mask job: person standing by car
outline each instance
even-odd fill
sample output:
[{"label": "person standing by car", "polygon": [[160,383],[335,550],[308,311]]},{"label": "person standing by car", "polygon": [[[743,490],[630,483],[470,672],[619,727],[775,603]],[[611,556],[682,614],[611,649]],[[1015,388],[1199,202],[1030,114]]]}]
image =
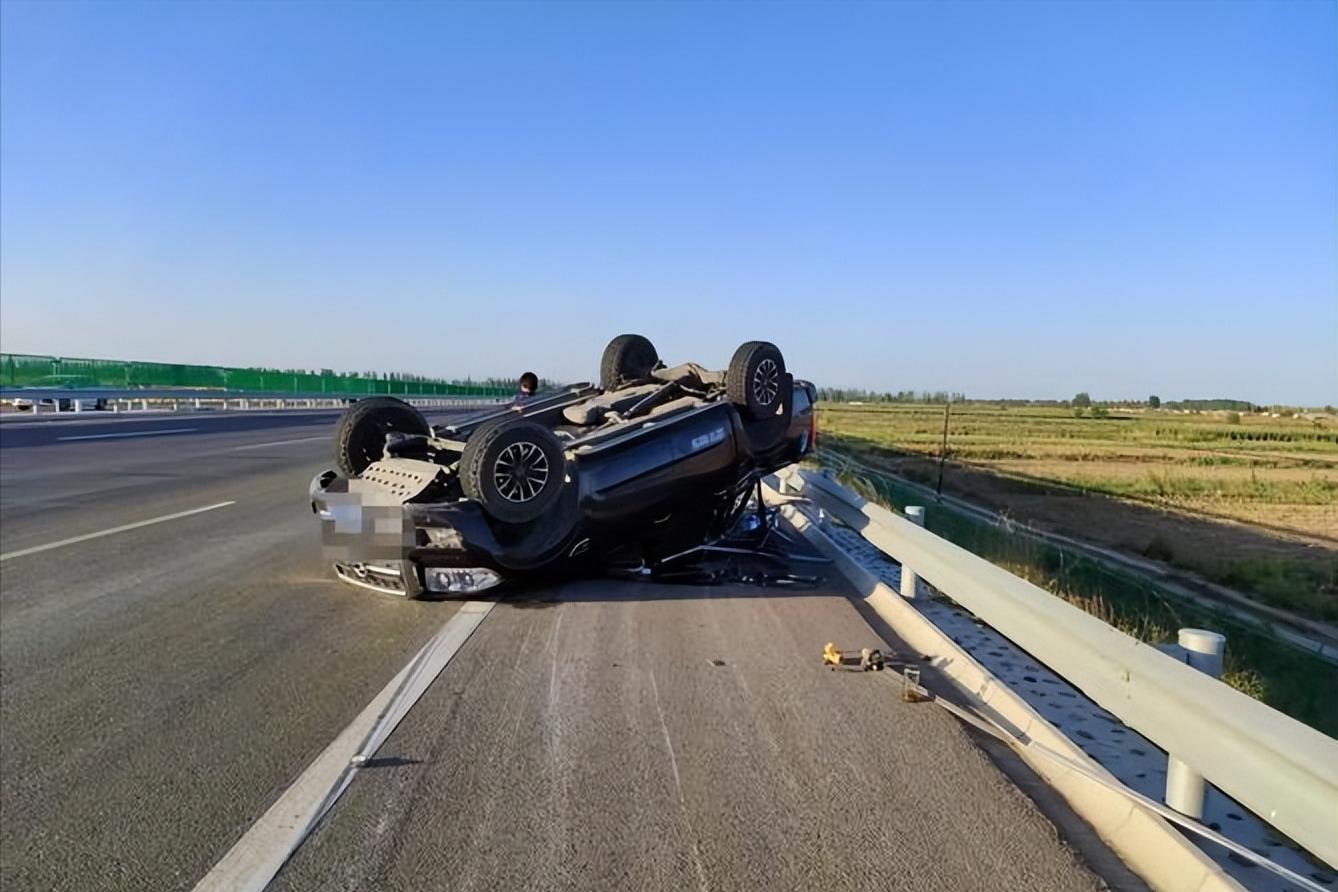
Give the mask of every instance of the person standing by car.
[{"label": "person standing by car", "polygon": [[535,395],[538,388],[538,379],[535,373],[527,371],[520,376],[518,392],[513,403],[519,405]]}]

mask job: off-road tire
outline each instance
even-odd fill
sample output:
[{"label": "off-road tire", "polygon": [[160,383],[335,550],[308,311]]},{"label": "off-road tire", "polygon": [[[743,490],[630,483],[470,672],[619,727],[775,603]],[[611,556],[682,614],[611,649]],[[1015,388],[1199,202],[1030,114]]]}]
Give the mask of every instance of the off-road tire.
[{"label": "off-road tire", "polygon": [[502,523],[519,524],[537,520],[557,501],[565,485],[566,469],[565,455],[560,443],[552,432],[537,423],[521,419],[505,419],[487,425],[474,432],[466,444],[459,463],[460,482],[465,496],[478,502],[489,516]]},{"label": "off-road tire", "polygon": [[336,463],[341,471],[349,478],[357,477],[373,462],[380,459],[384,450],[386,435],[391,432],[424,435],[432,433],[430,426],[420,411],[402,400],[391,397],[371,397],[356,401],[345,410],[336,426],[335,439]]},{"label": "off-road tire", "polygon": [[612,339],[603,352],[600,368],[600,386],[605,390],[611,390],[626,382],[647,379],[660,361],[655,347],[646,337],[635,334],[623,334]]},{"label": "off-road tire", "polygon": [[761,341],[751,341],[741,345],[733,355],[726,374],[726,392],[729,400],[753,419],[761,420],[773,417],[782,404],[784,395],[782,391],[786,380],[786,370],[782,353],[773,343]]}]

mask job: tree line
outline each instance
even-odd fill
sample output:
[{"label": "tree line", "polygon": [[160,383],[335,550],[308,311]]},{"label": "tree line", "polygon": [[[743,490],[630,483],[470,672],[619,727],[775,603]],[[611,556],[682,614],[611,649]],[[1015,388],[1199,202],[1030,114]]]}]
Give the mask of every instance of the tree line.
[{"label": "tree line", "polygon": [[967,397],[963,393],[944,391],[917,391],[905,390],[894,393],[873,391],[859,388],[845,388],[819,387],[818,392],[818,399],[822,401],[837,402],[902,403],[930,403],[941,404],[947,402],[965,402]]},{"label": "tree line", "polygon": [[[1102,417],[1108,409],[1164,409],[1173,411],[1253,413],[1268,412],[1287,415],[1314,410],[1299,406],[1255,404],[1249,401],[1225,398],[1172,400],[1164,401],[1155,394],[1143,399],[1094,400],[1085,390],[1066,400],[1005,398],[969,400],[964,393],[945,391],[877,391],[861,388],[818,387],[818,400],[830,402],[883,404],[934,404],[975,402],[1001,407],[1030,407],[1087,410],[1095,417]],[[1333,406],[1325,406],[1320,410],[1333,414],[1337,411]]]}]

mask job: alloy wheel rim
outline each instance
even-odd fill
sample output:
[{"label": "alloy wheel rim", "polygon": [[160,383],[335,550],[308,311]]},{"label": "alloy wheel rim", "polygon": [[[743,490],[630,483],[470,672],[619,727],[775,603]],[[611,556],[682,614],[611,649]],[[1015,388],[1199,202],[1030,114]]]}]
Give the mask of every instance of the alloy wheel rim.
[{"label": "alloy wheel rim", "polygon": [[779,392],[780,386],[780,373],[778,365],[772,358],[765,358],[757,367],[754,373],[752,383],[753,396],[759,405],[768,406],[774,401]]},{"label": "alloy wheel rim", "polygon": [[549,478],[549,462],[542,449],[535,443],[524,441],[508,445],[494,462],[493,483],[503,499],[515,503],[528,502],[542,492]]}]

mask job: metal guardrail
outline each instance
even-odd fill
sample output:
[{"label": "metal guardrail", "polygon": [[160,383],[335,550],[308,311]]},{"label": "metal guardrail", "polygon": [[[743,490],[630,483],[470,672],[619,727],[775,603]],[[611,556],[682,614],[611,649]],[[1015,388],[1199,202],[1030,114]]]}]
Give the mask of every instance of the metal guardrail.
[{"label": "metal guardrail", "polygon": [[914,572],[1074,685],[1103,708],[1188,765],[1228,795],[1330,865],[1338,867],[1338,742],[1112,627],[1061,599],[867,500],[821,474],[798,470],[784,478],[786,483],[860,533],[869,542]]},{"label": "metal guardrail", "polygon": [[824,531],[825,523],[815,504],[787,503],[792,485],[801,481],[782,472],[775,484],[767,482],[784,519],[814,547],[833,559],[836,569],[854,585],[859,598],[883,620],[911,653],[916,653],[982,715],[1011,728],[1019,736],[1067,757],[1068,765],[1037,756],[1030,745],[1015,749],[1021,759],[1061,796],[1113,851],[1156,892],[1244,892],[1244,887],[1236,881],[1202,849],[1172,827],[1156,813],[1141,807],[1110,785],[1115,778],[1043,716],[1013,688],[1001,682],[950,635],[928,619],[911,602],[885,584]]},{"label": "metal guardrail", "polygon": [[839,473],[852,472],[868,478],[892,482],[897,487],[916,492],[963,515],[1061,549],[1088,556],[1095,560],[1119,567],[1122,571],[1145,579],[1167,593],[1212,611],[1226,612],[1235,620],[1281,639],[1291,646],[1331,663],[1338,664],[1338,637],[1334,636],[1331,625],[1301,617],[1250,599],[1225,587],[1206,581],[1194,584],[1178,579],[1174,571],[1145,560],[1047,530],[1010,522],[994,512],[953,496],[939,493],[932,488],[863,462],[838,450],[824,448],[820,454],[824,464],[831,463]]},{"label": "metal guardrail", "polygon": [[[370,394],[351,392],[238,391],[215,389],[151,387],[145,388],[72,388],[0,387],[0,400],[50,400],[95,402],[99,400],[112,401],[196,401],[205,402],[278,400],[291,402],[310,401],[343,401],[367,398]],[[509,399],[511,395],[435,394],[400,394],[378,393],[371,396],[393,396],[411,403],[425,402],[471,404],[492,404]]]}]

